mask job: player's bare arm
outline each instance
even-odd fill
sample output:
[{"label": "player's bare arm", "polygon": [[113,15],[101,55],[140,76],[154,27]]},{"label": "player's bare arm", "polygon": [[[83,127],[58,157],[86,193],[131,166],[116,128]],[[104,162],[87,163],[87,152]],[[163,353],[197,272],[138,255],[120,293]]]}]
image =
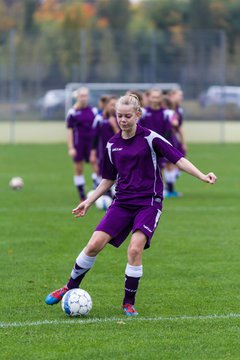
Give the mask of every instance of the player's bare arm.
[{"label": "player's bare arm", "polygon": [[184,171],[189,174],[203,181],[208,183],[213,184],[215,183],[217,179],[216,175],[212,172],[205,174],[203,173],[188,160],[186,158],[182,157],[176,164],[180,170]]},{"label": "player's bare arm", "polygon": [[91,205],[101,196],[107,191],[111,188],[114,183],[114,180],[102,179],[102,180],[98,186],[88,199],[87,199],[79,204],[76,208],[72,210],[72,213],[76,218],[84,216]]},{"label": "player's bare arm", "polygon": [[76,156],[76,149],[74,148],[73,141],[73,129],[71,128],[70,127],[67,131],[67,136],[68,152],[69,156],[73,157]]}]

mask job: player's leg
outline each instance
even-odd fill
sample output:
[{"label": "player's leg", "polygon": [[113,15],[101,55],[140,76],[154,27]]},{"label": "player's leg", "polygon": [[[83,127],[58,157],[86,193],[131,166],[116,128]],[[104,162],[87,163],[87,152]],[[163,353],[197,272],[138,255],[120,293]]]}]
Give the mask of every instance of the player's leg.
[{"label": "player's leg", "polygon": [[[181,142],[178,142],[177,146],[175,146],[183,155],[185,158],[187,154],[186,149],[186,145]],[[180,169],[176,166],[175,165],[174,171],[176,180],[180,177],[181,173]],[[182,130],[178,130],[181,132],[182,132]]]},{"label": "player's leg", "polygon": [[125,272],[125,295],[123,301],[123,308],[126,315],[130,316],[134,316],[138,315],[138,314],[134,307],[136,295],[139,283],[143,273],[142,258],[142,253],[147,241],[147,237],[144,233],[138,230],[133,233],[128,249],[128,261]]},{"label": "player's leg", "polygon": [[93,189],[97,189],[96,188],[99,184],[101,181],[98,174],[99,174],[99,167],[97,150],[93,149],[92,148],[92,142],[93,142],[92,138],[88,138],[90,139],[85,139],[88,141],[85,141],[83,146],[84,152],[84,158],[85,162],[90,163],[92,170],[91,179],[92,177],[92,183]]},{"label": "player's leg", "polygon": [[80,198],[83,202],[86,198],[85,191],[85,179],[83,174],[84,166],[83,161],[74,161],[74,183],[77,188]]},{"label": "player's leg", "polygon": [[101,181],[101,177],[99,175],[99,166],[97,156],[97,152],[96,150],[92,150],[90,154],[89,161],[91,165],[92,169],[92,173],[91,177],[92,179],[93,189],[97,189],[96,188],[99,184]]},{"label": "player's leg", "polygon": [[110,235],[102,231],[95,231],[92,236],[87,245],[82,251],[77,258],[71,274],[71,276],[67,284],[68,289],[79,287],[82,280],[85,275],[93,266],[95,262],[97,254],[100,252],[111,239]]},{"label": "player's leg", "polygon": [[144,207],[138,210],[137,214],[135,216],[133,225],[132,229],[133,233],[128,250],[128,263],[126,268],[125,281],[125,296],[123,302],[123,308],[126,315],[130,316],[137,315],[137,313],[134,307],[135,299],[140,279],[143,273],[142,260],[142,254],[143,250],[150,247],[152,237],[157,227],[161,215],[161,211],[157,204],[157,206]]},{"label": "player's leg", "polygon": [[71,276],[67,284],[63,287],[54,291],[47,296],[45,300],[46,304],[50,305],[57,304],[62,298],[65,293],[70,289],[77,288],[80,284],[86,274],[93,266],[96,260],[97,255],[105,246],[111,239],[110,235],[102,231],[95,231],[92,236],[87,245],[81,252],[77,258],[71,273]]},{"label": "player's leg", "polygon": [[176,192],[175,189],[175,184],[177,179],[176,174],[176,169],[175,171],[176,166],[174,164],[167,162],[164,169],[164,175],[166,187],[166,191],[164,197],[166,198],[173,197],[177,197],[181,196],[181,193]]}]

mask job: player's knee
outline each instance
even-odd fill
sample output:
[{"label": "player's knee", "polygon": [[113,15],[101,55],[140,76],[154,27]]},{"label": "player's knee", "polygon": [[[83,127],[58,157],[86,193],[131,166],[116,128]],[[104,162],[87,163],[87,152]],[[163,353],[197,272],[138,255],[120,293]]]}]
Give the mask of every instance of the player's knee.
[{"label": "player's knee", "polygon": [[91,256],[96,256],[99,252],[101,249],[99,241],[97,239],[93,239],[95,240],[90,241],[86,247],[85,251],[86,255]]},{"label": "player's knee", "polygon": [[86,255],[91,256],[96,256],[103,248],[105,244],[105,242],[103,238],[102,237],[95,234],[94,234],[92,238],[90,240],[86,247],[85,251]]},{"label": "player's knee", "polygon": [[142,249],[136,244],[130,244],[128,250],[128,257],[133,260],[134,260],[141,257],[142,253]]}]

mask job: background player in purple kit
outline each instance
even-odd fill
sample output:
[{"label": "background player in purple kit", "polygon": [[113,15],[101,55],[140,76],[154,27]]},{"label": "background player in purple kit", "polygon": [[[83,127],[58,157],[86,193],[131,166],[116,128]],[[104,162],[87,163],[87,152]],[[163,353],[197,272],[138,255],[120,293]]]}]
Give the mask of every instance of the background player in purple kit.
[{"label": "background player in purple kit", "polygon": [[174,127],[174,132],[178,142],[177,147],[185,156],[187,151],[187,147],[182,127],[183,123],[183,110],[182,105],[183,97],[183,93],[182,91],[177,89],[178,90],[173,90],[169,92],[169,98],[171,102],[173,107],[172,106],[173,109],[176,113],[178,121]]},{"label": "background player in purple kit", "polygon": [[[180,106],[183,98],[182,91],[177,89],[175,90],[171,90],[167,96],[168,102],[170,103],[169,107],[174,113],[174,117],[171,118],[171,123],[173,132],[171,141],[174,147],[175,147],[186,157],[187,146],[186,145],[185,139],[182,128],[183,118],[183,110],[181,106]],[[173,164],[167,163],[164,170],[164,174],[166,185],[165,198],[169,198],[182,196],[182,193],[175,191],[174,186],[176,182],[180,175],[179,169]]]},{"label": "background player in purple kit", "polygon": [[[165,110],[164,114],[167,117],[172,129],[170,141],[172,145],[178,149],[183,155],[185,155],[181,148],[179,148],[179,140],[177,136],[176,131],[179,125],[178,115],[171,100],[170,99],[168,94],[165,94],[162,99],[162,106]],[[174,164],[166,160],[164,167],[164,171],[163,169],[165,182],[164,198],[168,198],[179,197],[183,195],[175,190],[175,184],[179,176],[179,171],[178,167]]]},{"label": "background player in purple kit", "polygon": [[102,114],[97,115],[94,120],[93,127],[95,130],[95,134],[93,140],[92,147],[90,155],[90,162],[98,162],[98,176],[101,181],[102,173],[102,168],[105,148],[109,139],[116,133],[120,130],[117,124],[116,118],[115,113],[116,115],[116,97],[111,95],[106,99]]},{"label": "background player in purple kit", "polygon": [[118,123],[121,131],[109,140],[106,148],[103,169],[103,178],[100,184],[91,196],[86,200],[80,203],[73,211],[74,217],[81,217],[85,215],[91,205],[117,181],[115,199],[98,225],[87,245],[82,251],[77,258],[68,283],[62,288],[51,293],[46,297],[45,301],[49,306],[58,303],[69,289],[78,287],[85,275],[92,267],[99,252],[109,243],[118,248],[132,230],[127,256],[128,260],[125,273],[125,292],[123,302],[124,313],[129,316],[138,315],[134,305],[139,282],[143,272],[142,261],[143,250],[149,247],[160,217],[162,209],[163,191],[163,184],[157,164],[159,158],[165,157],[177,165],[180,169],[205,182],[215,184],[216,176],[212,173],[204,174],[190,162],[164,138],[158,134],[137,124],[138,119],[141,115],[141,109],[138,99],[132,95],[125,95],[118,100],[116,105]]},{"label": "background player in purple kit", "polygon": [[[93,130],[92,127],[94,119],[97,113],[97,109],[90,107],[88,103],[89,99],[89,92],[87,88],[81,87],[77,92],[77,101],[73,107],[69,110],[66,121],[67,121],[68,135],[67,134],[68,149],[68,153],[72,158],[74,162],[74,183],[78,190],[81,199],[85,201],[85,180],[83,172],[84,170],[84,161],[89,162],[90,153],[93,134]],[[94,169],[92,176],[93,180],[97,177],[96,170],[98,169]]]},{"label": "background player in purple kit", "polygon": [[[142,116],[139,121],[140,125],[145,127],[156,132],[164,137],[172,143],[174,135],[171,120],[171,118],[175,112],[164,106],[163,101],[164,97],[162,93],[159,89],[151,89],[148,94],[148,106],[143,110],[145,110]],[[164,193],[164,196],[169,193],[174,191],[174,182],[176,181],[176,177],[174,177],[174,181],[172,181],[171,172],[165,168],[171,166],[169,161],[165,160],[167,159],[160,158],[158,163],[160,168],[164,169],[166,189]]]},{"label": "background player in purple kit", "polygon": [[139,123],[140,125],[156,132],[164,137],[168,140],[171,140],[172,128],[170,124],[166,115],[166,109],[162,107],[161,103],[162,99],[162,94],[160,90],[156,89],[150,89],[148,96],[148,105],[145,109],[144,116],[140,117]]}]

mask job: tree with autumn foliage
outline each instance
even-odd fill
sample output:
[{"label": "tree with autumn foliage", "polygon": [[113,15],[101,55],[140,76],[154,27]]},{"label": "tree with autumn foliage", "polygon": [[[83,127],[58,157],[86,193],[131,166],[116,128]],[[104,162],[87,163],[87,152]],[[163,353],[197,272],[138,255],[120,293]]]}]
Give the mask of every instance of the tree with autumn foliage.
[{"label": "tree with autumn foliage", "polygon": [[[83,80],[87,81],[92,78],[102,79],[106,76],[107,81],[114,81],[134,79],[154,79],[155,73],[150,69],[158,62],[168,63],[169,67],[186,52],[186,31],[195,35],[201,29],[221,29],[226,32],[229,58],[237,63],[239,56],[238,51],[240,39],[240,0],[161,0],[150,0],[133,3],[128,0],[50,0],[39,1],[0,0],[0,34],[5,34],[14,28],[16,32],[16,46],[18,73],[20,78],[31,79],[35,77],[38,83],[47,79],[53,83]],[[207,48],[202,50],[205,45],[199,46],[201,54],[205,51],[206,55],[212,56]],[[3,43],[1,62],[7,62]],[[153,75],[148,75],[151,70]],[[171,73],[174,78],[174,70]]]}]

